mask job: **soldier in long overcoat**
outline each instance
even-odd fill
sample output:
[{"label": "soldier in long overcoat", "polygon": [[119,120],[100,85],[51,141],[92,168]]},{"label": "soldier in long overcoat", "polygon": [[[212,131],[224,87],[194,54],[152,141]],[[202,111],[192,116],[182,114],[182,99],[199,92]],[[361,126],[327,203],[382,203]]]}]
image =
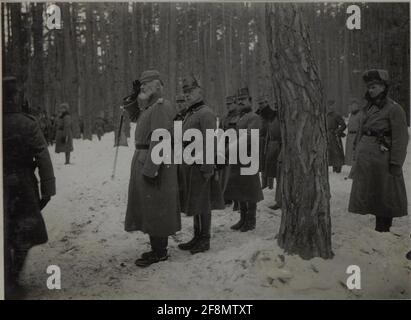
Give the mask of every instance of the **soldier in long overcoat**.
[{"label": "soldier in long overcoat", "polygon": [[[230,178],[224,195],[229,199],[239,201],[240,205],[240,220],[230,228],[244,232],[254,229],[256,224],[256,213],[257,203],[263,199],[261,184],[258,171],[255,175],[241,175],[241,168],[245,166],[239,163],[231,166]],[[238,93],[237,100],[239,107],[239,112],[240,116],[236,126],[237,132],[241,129],[247,129],[248,140],[247,141],[249,145],[251,142],[250,136],[251,134],[251,129],[261,129],[261,120],[260,116],[253,112],[251,105],[251,98],[248,92],[248,88],[241,88]]]},{"label": "soldier in long overcoat", "polygon": [[327,120],[327,126],[328,148],[328,165],[333,167],[333,171],[340,174],[344,161],[344,152],[341,138],[345,136],[344,132],[346,128],[345,120],[335,111],[335,100],[331,100],[326,104],[328,105]]},{"label": "soldier in long overcoat", "polygon": [[367,86],[366,98],[368,103],[361,111],[361,122],[360,129],[355,142],[355,157],[352,172],[353,180],[348,210],[353,213],[364,214],[372,214],[376,216],[376,225],[375,230],[381,232],[389,232],[393,218],[407,215],[407,199],[402,168],[406,155],[408,140],[408,132],[405,112],[401,106],[387,96],[389,85],[388,71],[384,70],[374,69],[365,72],[362,77]]},{"label": "soldier in long overcoat", "polygon": [[349,106],[350,114],[347,127],[347,133],[345,153],[345,164],[349,166],[353,166],[354,150],[354,141],[359,129],[360,125],[360,108],[358,100],[354,98],[351,101]]},{"label": "soldier in long overcoat", "polygon": [[73,143],[72,122],[71,117],[69,111],[69,106],[66,102],[60,105],[59,111],[59,115],[56,120],[56,140],[55,153],[65,152],[65,163],[66,165],[70,164],[70,154],[73,150]]},{"label": "soldier in long overcoat", "polygon": [[136,122],[135,137],[135,150],[132,161],[128,193],[128,200],[125,221],[125,230],[129,232],[138,230],[148,234],[150,239],[151,251],[142,254],[141,258],[136,260],[136,266],[145,267],[157,262],[166,260],[168,256],[167,248],[169,236],[174,234],[181,229],[181,221],[178,197],[177,167],[173,164],[155,163],[152,157],[152,150],[160,142],[151,140],[153,131],[159,129],[165,129],[172,133],[173,121],[176,113],[173,105],[162,97],[163,93],[163,87],[159,72],[155,70],[148,70],[143,72],[140,79],[141,85],[141,92],[135,92],[143,103],[140,108],[135,100],[125,106],[131,120]]},{"label": "soldier in long overcoat", "polygon": [[[192,239],[185,243],[179,244],[179,248],[183,250],[189,250],[193,254],[199,253],[209,250],[210,246],[211,226],[211,210],[216,209],[224,209],[224,205],[223,196],[220,183],[216,178],[215,164],[207,164],[205,160],[207,152],[215,152],[215,150],[207,150],[205,145],[206,137],[206,129],[217,129],[216,116],[213,110],[204,103],[202,89],[195,78],[191,76],[184,79],[183,84],[183,91],[186,97],[187,109],[182,126],[183,135],[188,129],[196,129],[201,132],[203,139],[203,146],[202,163],[195,163],[190,164],[183,161],[179,171],[179,180],[181,192],[181,207],[182,211],[189,216],[193,216],[194,234]],[[185,147],[191,142],[187,141]]]},{"label": "soldier in long overcoat", "polygon": [[[278,183],[279,175],[278,171],[279,161],[278,162],[281,149],[281,132],[277,108],[273,109],[270,106],[266,97],[261,97],[258,102],[259,103],[259,107],[256,113],[262,118],[262,122],[266,124],[265,127],[264,137],[261,144],[262,150],[261,154],[262,160],[261,162],[262,166],[261,171],[262,173],[263,189],[267,186],[271,189],[273,189],[274,183],[274,177],[276,180],[276,194],[279,185]],[[279,204],[277,201],[275,205],[269,206],[270,209],[276,210],[280,208]]]},{"label": "soldier in long overcoat", "polygon": [[[227,110],[222,118],[220,123],[220,127],[225,131],[231,129],[236,129],[236,124],[239,118],[238,107],[236,103],[236,96],[226,96],[226,106]],[[227,162],[226,165],[221,171],[220,181],[222,186],[223,194],[227,187],[229,180],[231,169],[231,165]],[[224,196],[224,200],[226,205],[230,205],[233,201]],[[239,209],[238,201],[234,201],[233,210],[235,211]],[[226,144],[226,153],[228,146],[228,141]]]},{"label": "soldier in long overcoat", "polygon": [[[18,93],[15,77],[4,77],[3,82],[3,180],[4,211],[5,269],[5,287],[6,299],[18,298],[18,278],[24,264],[29,249],[34,246],[46,243],[48,239],[45,223],[40,211],[44,208],[50,199],[56,192],[55,179],[52,165],[46,142],[35,117],[22,112],[18,98]],[[37,167],[40,180],[40,194],[38,187],[38,183],[35,173]]]}]

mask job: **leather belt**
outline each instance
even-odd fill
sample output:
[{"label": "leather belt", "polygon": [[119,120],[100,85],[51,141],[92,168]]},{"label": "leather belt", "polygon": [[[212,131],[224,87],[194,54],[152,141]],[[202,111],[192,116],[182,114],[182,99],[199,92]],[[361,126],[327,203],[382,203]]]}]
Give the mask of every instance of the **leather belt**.
[{"label": "leather belt", "polygon": [[135,144],[136,149],[139,150],[147,150],[149,149],[149,145],[145,144]]},{"label": "leather belt", "polygon": [[348,131],[349,134],[353,134],[357,133],[357,131]]},{"label": "leather belt", "polygon": [[391,131],[381,132],[383,133],[370,130],[363,130],[363,135],[369,136],[373,136],[377,137],[382,135],[383,136],[391,136]]}]

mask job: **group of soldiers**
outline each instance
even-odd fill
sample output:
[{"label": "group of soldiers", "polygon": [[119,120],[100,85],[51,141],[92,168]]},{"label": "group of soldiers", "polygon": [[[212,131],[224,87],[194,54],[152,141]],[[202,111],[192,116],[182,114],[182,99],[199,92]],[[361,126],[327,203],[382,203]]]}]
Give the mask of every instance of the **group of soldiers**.
[{"label": "group of soldiers", "polygon": [[[136,122],[135,141],[136,150],[132,161],[125,226],[126,231],[142,231],[150,236],[151,250],[142,254],[136,261],[137,266],[144,267],[168,258],[167,247],[168,237],[181,229],[181,212],[193,217],[193,237],[187,242],[178,244],[179,249],[189,251],[194,254],[209,250],[211,233],[211,211],[215,209],[224,209],[227,204],[234,203],[240,214],[240,220],[230,228],[244,232],[255,229],[257,203],[263,199],[262,189],[267,186],[273,188],[273,180],[276,175],[277,159],[282,145],[277,112],[269,106],[266,98],[260,98],[258,112],[253,111],[251,98],[248,88],[239,89],[237,94],[226,98],[227,112],[220,122],[212,108],[205,104],[203,90],[195,78],[191,75],[183,80],[182,94],[177,95],[175,105],[163,98],[163,83],[157,70],[148,70],[142,73],[138,86],[134,85],[134,93],[126,98],[123,109],[127,111],[131,120]],[[204,154],[204,163],[159,165],[152,162],[151,151],[159,141],[151,141],[151,134],[154,130],[162,128],[172,132],[174,121],[181,120],[183,133],[190,129],[198,129],[205,138],[207,129],[216,130],[218,125],[225,130],[231,128],[236,130],[245,129],[250,136],[252,128],[260,130],[262,147],[264,158],[262,169],[265,181],[262,187],[259,173],[251,175],[240,175],[242,164],[226,164],[221,166],[206,163]],[[192,142],[186,141],[184,147]]]},{"label": "group of soldiers", "polygon": [[[255,229],[257,203],[263,199],[262,189],[274,187],[274,178],[277,183],[274,210],[281,208],[281,198],[278,185],[281,166],[280,156],[282,148],[280,124],[276,105],[272,108],[265,97],[258,99],[258,110],[253,112],[251,97],[247,88],[240,88],[236,94],[226,98],[227,113],[219,122],[215,113],[205,102],[203,90],[195,78],[191,76],[184,79],[182,88],[183,94],[177,96],[175,104],[163,98],[163,83],[157,70],[146,70],[133,85],[134,92],[124,100],[122,109],[136,125],[135,134],[135,150],[131,165],[125,226],[126,232],[141,231],[149,235],[151,250],[142,254],[135,262],[136,266],[143,267],[168,259],[168,237],[181,230],[181,212],[193,218],[193,237],[187,242],[178,244],[179,249],[196,254],[209,250],[211,234],[211,212],[215,209],[224,209],[227,204],[234,203],[233,209],[239,210],[240,219],[231,229],[246,232]],[[351,101],[351,113],[348,129],[347,143],[353,144],[352,151],[346,150],[347,164],[352,165],[350,176],[353,180],[348,211],[360,214],[372,214],[376,216],[375,230],[379,232],[389,232],[393,218],[407,215],[407,199],[402,169],[405,159],[408,140],[408,132],[405,113],[402,107],[388,97],[389,79],[386,70],[369,70],[362,75],[367,88],[366,99],[368,104],[360,109],[356,100]],[[6,298],[12,298],[18,288],[18,277],[30,247],[47,242],[47,234],[41,211],[56,192],[55,178],[47,144],[37,119],[29,114],[22,112],[19,89],[15,77],[4,77],[3,82],[3,161],[5,229],[5,280]],[[207,129],[243,129],[250,135],[252,129],[260,129],[260,172],[253,175],[240,175],[242,164],[227,164],[220,166],[206,163],[205,158],[202,164],[160,164],[152,162],[151,151],[159,142],[151,139],[152,132],[157,129],[166,129],[172,133],[175,120],[182,121],[183,133],[192,128],[200,130],[204,136]],[[332,162],[331,148],[333,141],[342,149],[340,140],[346,126],[331,110],[334,103],[330,102],[331,107],[327,117],[330,166],[337,172],[341,171],[341,152],[337,163]],[[71,119],[66,105],[62,105],[56,123],[56,141],[65,146],[60,151],[66,153],[67,164],[72,150],[72,137],[69,129]],[[40,180],[40,192],[35,172],[37,167]]]}]

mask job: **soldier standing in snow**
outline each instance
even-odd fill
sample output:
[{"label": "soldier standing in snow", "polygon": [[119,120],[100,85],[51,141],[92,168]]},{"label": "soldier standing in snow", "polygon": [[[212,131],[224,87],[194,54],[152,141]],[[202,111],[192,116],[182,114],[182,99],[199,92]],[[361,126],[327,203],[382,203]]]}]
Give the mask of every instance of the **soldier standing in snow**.
[{"label": "soldier standing in snow", "polygon": [[367,86],[367,92],[365,96],[368,103],[361,111],[361,122],[360,129],[355,142],[355,157],[352,172],[353,180],[348,210],[353,213],[364,214],[372,214],[376,216],[376,223],[375,230],[381,232],[389,232],[393,218],[407,215],[407,198],[402,168],[406,156],[408,140],[408,131],[405,112],[402,107],[388,97],[389,80],[387,70],[367,70],[363,75],[363,79]]},{"label": "soldier standing in snow", "polygon": [[[26,257],[30,248],[36,245],[46,243],[48,239],[45,224],[40,211],[46,206],[50,199],[56,192],[54,173],[46,142],[35,117],[22,112],[18,96],[18,91],[15,77],[4,77],[3,82],[3,166],[4,208],[5,272],[5,289],[6,299],[13,299],[21,297],[22,291],[18,284],[18,277],[23,268]],[[35,174],[36,167],[40,178],[41,197],[38,188],[38,183]]]},{"label": "soldier standing in snow", "polygon": [[203,164],[187,164],[184,161],[180,168],[179,182],[181,191],[181,210],[186,214],[193,217],[194,233],[193,237],[190,241],[177,245],[182,250],[189,250],[193,254],[199,253],[209,250],[210,246],[211,228],[211,209],[224,209],[224,202],[220,183],[214,179],[215,169],[215,164],[205,164],[206,153],[214,150],[206,150],[205,143],[206,129],[216,129],[216,116],[210,107],[205,104],[203,100],[203,93],[202,89],[194,77],[189,77],[183,80],[183,91],[185,95],[187,104],[187,111],[183,121],[183,133],[190,129],[196,129],[201,131],[204,140],[203,151]]},{"label": "soldier standing in snow", "polygon": [[335,100],[330,100],[327,104],[328,109],[327,116],[327,126],[328,148],[328,165],[333,167],[333,171],[340,174],[344,161],[344,152],[342,143],[341,138],[345,136],[344,131],[346,129],[346,125],[343,118],[335,111]]},{"label": "soldier standing in snow", "polygon": [[[125,230],[129,232],[138,230],[148,234],[151,246],[151,251],[142,254],[135,262],[138,267],[146,267],[152,264],[168,259],[168,237],[181,229],[181,222],[178,195],[177,166],[173,164],[155,164],[151,156],[152,148],[160,142],[151,140],[151,133],[157,129],[165,129],[172,133],[173,121],[176,113],[175,108],[171,103],[163,98],[163,85],[158,70],[148,70],[143,72],[140,78],[141,88],[134,88],[136,97],[125,108],[129,114],[131,121],[136,121],[135,138],[135,150],[131,166],[131,173],[129,185],[127,209],[125,221]],[[144,103],[140,109],[137,104],[137,96]]]},{"label": "soldier standing in snow", "polygon": [[[238,107],[236,103],[236,96],[226,96],[226,103],[227,113],[222,117],[221,124],[221,128],[224,130],[232,129],[236,129],[236,124],[239,118]],[[223,192],[225,192],[229,179],[231,168],[230,164],[226,163],[228,164],[222,169],[221,174],[220,180],[222,187]],[[229,205],[234,202],[233,209],[234,211],[238,211],[239,207],[238,201],[233,201],[225,197],[224,196],[225,204]],[[226,148],[229,146],[227,142]]]},{"label": "soldier standing in snow", "polygon": [[65,152],[65,163],[66,165],[70,164],[70,154],[73,150],[73,141],[72,126],[72,122],[71,117],[69,111],[69,105],[66,103],[60,104],[59,115],[56,121],[56,142],[55,153]]},{"label": "soldier standing in snow", "polygon": [[[263,184],[262,188],[269,187],[269,189],[273,189],[274,177],[276,180],[276,193],[277,195],[279,173],[278,170],[278,160],[281,149],[281,134],[280,125],[278,117],[278,111],[276,107],[273,111],[268,103],[266,97],[261,97],[258,102],[259,106],[257,113],[262,119],[262,121],[265,125],[261,135],[264,136],[261,145],[262,149],[260,154],[262,159],[261,164],[261,168]],[[280,209],[279,202],[274,205],[269,207],[271,209],[276,210]]]},{"label": "soldier standing in snow", "polygon": [[[229,199],[239,201],[240,205],[240,220],[230,228],[244,232],[255,229],[256,223],[256,215],[257,203],[263,199],[263,195],[260,182],[259,173],[252,175],[241,175],[241,164],[232,164],[231,169],[230,178],[224,195]],[[251,129],[261,129],[261,119],[256,113],[252,111],[251,98],[249,95],[248,88],[243,88],[239,90],[237,97],[240,117],[236,124],[237,131],[240,129],[247,129],[248,140],[247,141],[249,145],[251,142],[250,136],[251,134]],[[246,146],[248,150],[250,145]]]}]

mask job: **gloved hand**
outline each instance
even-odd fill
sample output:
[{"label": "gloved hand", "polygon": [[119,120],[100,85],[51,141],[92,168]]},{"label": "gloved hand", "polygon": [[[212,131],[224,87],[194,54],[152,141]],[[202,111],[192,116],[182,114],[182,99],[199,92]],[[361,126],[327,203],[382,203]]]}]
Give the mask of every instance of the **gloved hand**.
[{"label": "gloved hand", "polygon": [[159,187],[160,185],[159,176],[157,172],[154,177],[149,177],[145,175],[143,175],[144,180],[149,184],[153,186]]},{"label": "gloved hand", "polygon": [[396,165],[394,164],[390,164],[389,167],[389,171],[391,175],[396,176],[401,176],[402,172],[402,170],[401,166]]},{"label": "gloved hand", "polygon": [[42,197],[42,200],[41,198],[39,204],[40,210],[40,211],[47,205],[50,200],[50,196],[46,196]]},{"label": "gloved hand", "polygon": [[139,80],[134,80],[133,83],[133,94],[137,97],[141,90],[141,84]]}]

